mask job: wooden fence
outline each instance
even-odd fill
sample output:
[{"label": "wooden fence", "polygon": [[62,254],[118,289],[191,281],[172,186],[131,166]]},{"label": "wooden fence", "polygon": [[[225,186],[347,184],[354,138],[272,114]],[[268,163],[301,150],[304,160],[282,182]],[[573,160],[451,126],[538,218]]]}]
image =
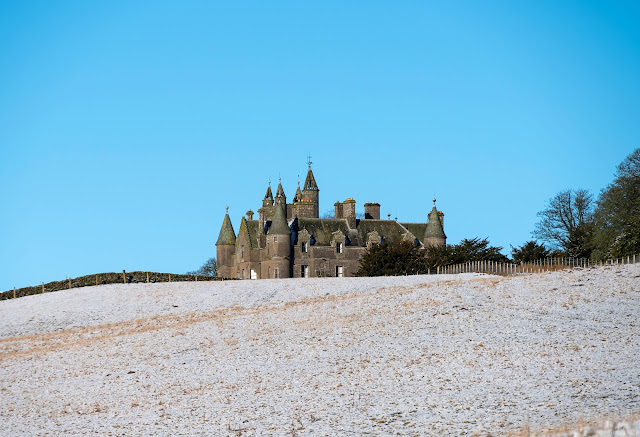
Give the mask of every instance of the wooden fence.
[{"label": "wooden fence", "polygon": [[464,263],[439,267],[432,273],[439,274],[480,273],[486,273],[502,275],[508,275],[533,273],[570,268],[585,268],[597,266],[628,264],[635,264],[640,262],[640,254],[635,254],[621,258],[604,261],[595,262],[587,258],[546,258],[528,263],[518,263],[487,261],[472,261]]}]

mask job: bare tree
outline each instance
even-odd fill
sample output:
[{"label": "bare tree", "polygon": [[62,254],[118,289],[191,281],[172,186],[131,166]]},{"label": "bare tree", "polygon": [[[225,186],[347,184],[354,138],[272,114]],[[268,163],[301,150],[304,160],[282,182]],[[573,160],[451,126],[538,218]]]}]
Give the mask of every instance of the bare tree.
[{"label": "bare tree", "polygon": [[210,276],[213,277],[217,276],[217,263],[216,258],[210,258],[196,271],[187,272],[186,274],[206,276]]},{"label": "bare tree", "polygon": [[568,256],[579,257],[589,257],[591,250],[591,239],[593,231],[593,211],[594,207],[593,196],[585,188],[575,190],[566,190],[559,193],[550,199],[546,209],[538,213],[540,219],[532,233],[533,236],[550,244],[550,246],[564,250]]}]

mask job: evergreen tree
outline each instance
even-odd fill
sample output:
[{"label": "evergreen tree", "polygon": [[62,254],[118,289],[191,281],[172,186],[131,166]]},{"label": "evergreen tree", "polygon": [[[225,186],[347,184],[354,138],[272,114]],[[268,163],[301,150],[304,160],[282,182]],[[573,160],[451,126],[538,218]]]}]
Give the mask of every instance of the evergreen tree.
[{"label": "evergreen tree", "polygon": [[545,247],[544,243],[538,243],[534,240],[524,243],[522,246],[514,248],[512,246],[512,256],[514,261],[520,263],[526,263],[545,258],[550,255],[550,251]]},{"label": "evergreen tree", "polygon": [[396,244],[392,244],[385,242],[381,244],[373,244],[371,248],[367,249],[360,259],[360,267],[356,275],[359,276],[395,276],[411,274],[424,274],[428,273],[428,268],[425,256],[425,251],[415,244],[406,240]]}]

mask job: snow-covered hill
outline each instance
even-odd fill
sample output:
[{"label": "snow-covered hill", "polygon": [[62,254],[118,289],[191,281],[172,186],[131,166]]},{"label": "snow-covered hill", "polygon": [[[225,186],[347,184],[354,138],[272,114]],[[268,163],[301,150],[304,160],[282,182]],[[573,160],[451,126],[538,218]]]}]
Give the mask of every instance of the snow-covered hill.
[{"label": "snow-covered hill", "polygon": [[640,264],[507,277],[474,274],[375,278],[344,278],[110,285],[77,289],[0,302],[0,435],[290,435],[345,435],[506,434],[529,424],[535,430],[609,415],[620,416],[640,412]]}]

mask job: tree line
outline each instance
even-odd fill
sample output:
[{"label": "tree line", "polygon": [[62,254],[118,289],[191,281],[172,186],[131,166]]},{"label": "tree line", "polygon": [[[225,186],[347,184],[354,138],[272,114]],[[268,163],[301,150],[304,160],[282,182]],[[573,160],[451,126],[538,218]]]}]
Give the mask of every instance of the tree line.
[{"label": "tree line", "polygon": [[532,233],[534,239],[518,247],[511,247],[511,260],[501,253],[502,247],[490,245],[488,239],[463,239],[459,244],[428,248],[422,251],[415,243],[405,242],[394,244],[384,243],[373,246],[364,253],[360,261],[359,276],[401,275],[410,274],[425,274],[438,267],[472,261],[494,261],[524,263],[548,257],[589,258],[596,262],[640,253],[640,149],[636,149],[618,165],[613,181],[595,198],[587,189],[569,189],[561,191],[550,199],[543,210],[537,214],[539,218]]}]

